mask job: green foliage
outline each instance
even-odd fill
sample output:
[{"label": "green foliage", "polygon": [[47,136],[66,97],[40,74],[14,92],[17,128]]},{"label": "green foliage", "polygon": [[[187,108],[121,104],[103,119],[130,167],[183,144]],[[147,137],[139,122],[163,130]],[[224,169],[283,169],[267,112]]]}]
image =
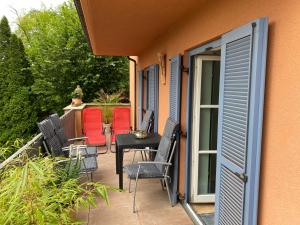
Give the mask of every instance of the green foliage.
[{"label": "green foliage", "polygon": [[3,17],[0,23],[0,106],[0,145],[5,143],[10,140],[14,140],[19,137],[27,138],[34,132],[35,124],[37,120],[36,109],[32,102],[34,98],[33,94],[31,92],[31,86],[33,83],[33,79],[22,42],[16,35],[11,33],[10,30],[7,19]]},{"label": "green foliage", "polygon": [[0,147],[0,163],[6,159],[12,154],[19,149],[23,145],[24,141],[23,139],[17,139],[14,141],[8,141]]},{"label": "green foliage", "polygon": [[38,11],[32,10],[19,19],[18,23],[19,27],[17,33],[24,42],[25,48],[31,63],[31,69],[35,80],[32,89],[36,96],[36,101],[39,105],[40,112],[40,116],[44,116],[53,111],[60,112],[70,101],[72,96],[71,93],[78,83],[81,86],[85,94],[84,99],[85,102],[91,102],[95,97],[95,92],[101,88],[110,94],[124,88],[128,95],[128,60],[126,57],[104,56],[94,56],[91,52],[84,34],[75,8],[72,1],[60,5],[57,9],[45,9]]},{"label": "green foliage", "polygon": [[100,196],[108,205],[108,188],[103,184],[92,182],[79,183],[78,178],[71,178],[66,175],[64,170],[61,170],[61,166],[51,158],[45,158],[25,159],[15,162],[15,164],[2,171],[0,179],[0,224],[13,224],[17,225],[36,224],[82,224],[72,216],[78,208],[91,206],[96,207],[96,196]]},{"label": "green foliage", "polygon": [[116,103],[120,103],[123,98],[122,93],[124,92],[120,91],[110,94],[106,93],[102,88],[100,91],[96,92],[96,96],[97,96],[93,101],[93,102],[98,103],[111,104]]},{"label": "green foliage", "polygon": [[103,105],[103,111],[104,121],[107,125],[108,124],[112,122],[112,108],[111,104],[113,104],[120,103],[124,98],[122,94],[124,92],[120,91],[110,94],[106,93],[102,88],[100,91],[96,92],[96,96],[98,96],[92,102],[104,104]]}]

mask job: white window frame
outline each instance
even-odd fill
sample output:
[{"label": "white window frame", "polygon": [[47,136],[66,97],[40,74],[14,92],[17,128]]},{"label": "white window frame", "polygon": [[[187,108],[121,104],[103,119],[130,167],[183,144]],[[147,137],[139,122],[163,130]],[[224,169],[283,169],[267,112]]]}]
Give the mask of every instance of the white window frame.
[{"label": "white window frame", "polygon": [[219,61],[221,60],[220,56],[198,55],[194,57],[194,82],[193,103],[193,107],[192,138],[192,151],[191,174],[191,191],[190,202],[195,203],[215,203],[215,194],[198,195],[198,174],[199,154],[217,154],[217,149],[213,150],[203,150],[199,151],[199,143],[200,121],[200,108],[218,108],[218,105],[201,105],[201,91],[202,69],[202,65],[203,61]]}]

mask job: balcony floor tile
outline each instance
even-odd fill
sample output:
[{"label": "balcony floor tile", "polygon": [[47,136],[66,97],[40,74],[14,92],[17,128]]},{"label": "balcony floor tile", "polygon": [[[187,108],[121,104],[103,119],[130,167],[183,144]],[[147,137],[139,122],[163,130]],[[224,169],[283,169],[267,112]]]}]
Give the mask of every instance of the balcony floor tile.
[{"label": "balcony floor tile", "polygon": [[[170,206],[168,199],[167,192],[161,190],[160,180],[139,180],[136,204],[137,202],[137,213],[132,212],[133,193],[128,193],[128,180],[126,174],[124,174],[124,186],[125,190],[122,192],[109,192],[109,198],[110,204],[108,207],[101,199],[97,200],[97,208],[91,208],[90,213],[86,210],[82,210],[77,213],[78,218],[88,222],[88,225],[169,225],[192,225],[192,222],[180,204],[173,207]],[[115,154],[110,152],[110,153],[98,155],[98,162],[99,168],[93,175],[93,180],[98,181],[109,186],[118,187],[118,177],[115,173]],[[133,155],[132,152],[124,153],[124,165],[130,163]],[[132,186],[134,189],[134,182],[132,182]]]}]

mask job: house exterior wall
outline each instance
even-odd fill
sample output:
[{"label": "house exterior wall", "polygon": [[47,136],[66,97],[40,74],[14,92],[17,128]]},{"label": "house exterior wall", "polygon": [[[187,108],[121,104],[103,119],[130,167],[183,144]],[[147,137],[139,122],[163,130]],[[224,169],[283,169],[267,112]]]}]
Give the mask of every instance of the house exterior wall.
[{"label": "house exterior wall", "polygon": [[[250,21],[265,16],[269,18],[269,31],[267,65],[263,135],[261,169],[258,225],[281,225],[300,224],[300,209],[299,205],[300,199],[300,146],[300,78],[299,74],[300,68],[300,47],[299,43],[300,37],[300,3],[296,0],[247,0],[242,1],[232,0],[227,1],[219,0],[217,1],[208,1],[199,9],[184,17],[164,33],[159,35],[158,39],[144,50],[139,56],[138,70],[143,69],[150,65],[158,63],[157,52],[166,53],[167,58],[180,54],[184,55],[183,60],[185,67],[188,67],[187,51],[192,48],[198,46]],[[169,112],[169,82],[170,64],[167,60],[167,76],[165,85],[159,82],[159,103],[158,130],[161,134]],[[188,75],[183,73],[182,82],[181,129],[186,132],[186,92]],[[181,138],[180,155],[179,191],[183,196],[184,190],[185,138]]]},{"label": "house exterior wall", "polygon": [[[135,92],[135,88],[137,87],[135,83],[137,75],[137,70],[136,72],[135,64],[133,61],[129,61],[129,69],[130,73],[129,80],[129,98],[131,105],[131,126],[133,130],[136,129],[135,125],[137,125],[137,120],[135,123],[136,118],[135,113],[136,112],[134,108],[136,104]],[[139,59],[135,56],[134,56],[129,57],[137,62],[138,62],[137,59]]]}]

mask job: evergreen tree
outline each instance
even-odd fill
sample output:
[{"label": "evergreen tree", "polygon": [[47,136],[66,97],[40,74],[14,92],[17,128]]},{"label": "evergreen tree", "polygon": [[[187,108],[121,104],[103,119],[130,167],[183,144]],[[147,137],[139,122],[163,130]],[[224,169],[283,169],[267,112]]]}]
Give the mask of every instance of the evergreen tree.
[{"label": "evergreen tree", "polygon": [[7,99],[6,100],[7,94],[6,96],[8,83],[7,77],[8,75],[9,53],[9,48],[10,42],[11,32],[8,21],[6,17],[3,17],[0,22],[0,92],[1,90],[0,97],[0,106],[2,106]]},{"label": "evergreen tree", "polygon": [[1,89],[0,90],[0,100],[1,104],[0,113],[0,144],[2,144],[9,140],[14,140],[17,138],[28,138],[33,132],[37,119],[36,110],[33,103],[31,103],[33,99],[31,92],[31,86],[33,83],[33,79],[30,70],[30,66],[25,53],[23,43],[15,34],[11,34],[7,19],[5,17],[1,20],[0,27],[0,49],[1,53],[0,76]]}]

